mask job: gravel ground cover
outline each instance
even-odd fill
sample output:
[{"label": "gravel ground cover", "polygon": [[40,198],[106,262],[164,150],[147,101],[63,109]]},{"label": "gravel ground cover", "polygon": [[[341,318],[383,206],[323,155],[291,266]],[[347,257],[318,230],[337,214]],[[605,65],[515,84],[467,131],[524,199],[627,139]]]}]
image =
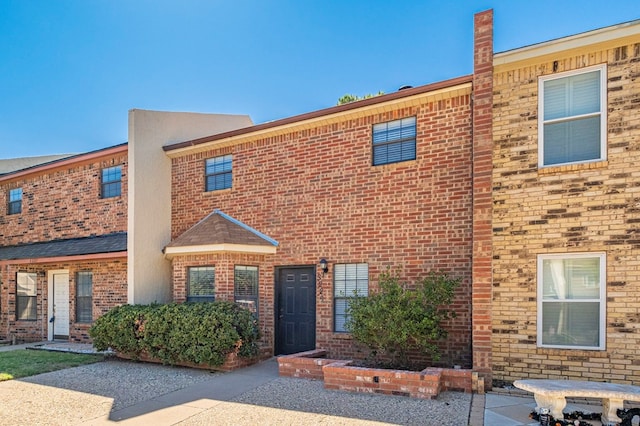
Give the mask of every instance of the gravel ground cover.
[{"label": "gravel ground cover", "polygon": [[110,411],[121,409],[188,386],[211,379],[214,373],[201,370],[169,367],[160,365],[136,363],[114,359],[84,366],[52,372],[17,380],[12,380],[0,383],[0,425],[71,425],[108,415]]},{"label": "gravel ground cover", "polygon": [[323,382],[303,379],[279,378],[244,394],[234,400],[236,402],[285,410],[322,414],[344,419],[348,418],[402,425],[445,426],[458,426],[467,424],[472,395],[458,392],[444,392],[435,400],[426,400],[397,396],[345,392],[324,389]]},{"label": "gravel ground cover", "polygon": [[[436,400],[421,400],[411,398],[324,390],[323,382],[274,376],[273,380],[243,393],[229,401],[208,400],[204,402],[192,401],[179,410],[191,410],[194,415],[181,416],[180,420],[161,422],[155,424],[204,425],[359,425],[391,424],[395,425],[454,426],[466,425],[472,395],[446,391]],[[111,360],[93,364],[0,383],[0,425],[75,425],[118,424],[108,420],[109,413],[135,406],[190,386],[215,382],[217,376],[223,374],[199,370],[117,360]],[[145,424],[145,418],[132,418],[123,424]]]}]

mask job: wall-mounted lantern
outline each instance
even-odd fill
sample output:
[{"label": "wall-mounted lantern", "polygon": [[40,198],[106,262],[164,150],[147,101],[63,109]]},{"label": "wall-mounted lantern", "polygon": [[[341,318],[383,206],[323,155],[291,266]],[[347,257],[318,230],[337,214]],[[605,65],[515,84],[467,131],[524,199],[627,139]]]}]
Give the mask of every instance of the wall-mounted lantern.
[{"label": "wall-mounted lantern", "polygon": [[326,259],[322,258],[319,262],[319,266],[323,273],[325,274],[328,272],[329,266],[328,268],[328,263]]}]

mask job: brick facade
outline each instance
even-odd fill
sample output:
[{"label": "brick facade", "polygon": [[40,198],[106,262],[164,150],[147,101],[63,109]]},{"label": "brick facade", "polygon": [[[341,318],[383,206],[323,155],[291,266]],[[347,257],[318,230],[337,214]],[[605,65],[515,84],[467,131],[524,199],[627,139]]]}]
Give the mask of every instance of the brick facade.
[{"label": "brick facade", "polygon": [[[640,335],[638,307],[640,303],[640,239],[638,233],[640,218],[640,81],[640,46],[637,42],[623,40],[603,45],[584,46],[520,63],[516,62],[496,67],[494,77],[494,95],[493,250],[492,361],[495,379],[509,381],[521,378],[569,378],[637,384],[640,364],[636,349],[640,346]],[[536,346],[537,322],[537,254],[605,252],[606,256],[606,350],[574,350],[541,348]],[[538,76],[607,63],[607,160],[594,163],[538,168]]]},{"label": "brick facade", "polygon": [[[375,289],[377,276],[388,267],[402,266],[402,276],[411,283],[431,270],[443,270],[463,279],[454,304],[458,317],[448,325],[450,336],[443,345],[445,363],[471,366],[471,309],[470,305],[472,241],[472,161],[470,83],[466,81],[449,94],[437,91],[416,96],[399,106],[394,102],[380,103],[373,108],[355,108],[338,116],[327,115],[328,124],[302,121],[275,135],[249,134],[234,143],[223,141],[208,149],[172,154],[172,237],[176,238],[217,208],[279,242],[277,254],[244,260],[237,255],[178,256],[173,259],[173,287],[176,300],[184,299],[186,266],[212,264],[216,266],[216,298],[233,299],[232,264],[248,264],[260,267],[260,319],[266,346],[273,351],[274,281],[276,266],[316,265],[321,257],[329,260],[330,268],[325,276],[318,270],[316,290],[316,347],[327,349],[332,357],[360,357],[348,335],[333,332],[333,265],[341,263],[365,263],[369,265],[370,289]],[[409,116],[417,116],[417,160],[379,166],[371,166],[372,125]],[[228,154],[233,154],[233,188],[209,192],[204,192],[204,163],[206,159]]]},{"label": "brick facade", "polygon": [[[15,179],[10,175],[4,176],[0,183],[0,238],[2,246],[8,246],[29,243],[107,234],[117,232],[127,232],[127,155],[126,147],[115,155],[72,162],[66,166],[50,168],[40,173],[37,168],[31,173],[19,174]],[[101,188],[101,169],[118,165],[122,165],[122,196],[104,199],[100,198]],[[22,214],[7,215],[9,189],[23,188]]]},{"label": "brick facade", "polygon": [[[127,232],[127,145],[122,145],[53,162],[0,176],[0,248],[55,241],[61,241]],[[77,323],[75,319],[75,274],[79,271],[93,271],[92,315],[95,319],[113,307],[127,302],[127,268],[126,253],[81,255],[69,256],[51,254],[41,250],[35,258],[0,259],[0,339],[23,341],[33,341],[46,340],[48,336],[49,306],[49,271],[63,271],[69,273],[69,339],[73,341],[87,341],[89,324]],[[16,321],[16,277],[18,272],[29,272],[37,274],[37,319],[32,321]],[[122,176],[120,196],[101,199],[101,169],[121,165]],[[22,188],[22,213],[7,215],[9,189]]]},{"label": "brick facade", "polygon": [[[76,273],[89,271],[93,273],[93,304],[92,315],[94,320],[112,308],[127,303],[127,266],[126,258],[99,261],[84,261],[37,264],[18,264],[3,266],[1,291],[2,297],[0,308],[0,334],[4,339],[20,341],[37,341],[48,340],[48,309],[49,300],[47,271],[55,270],[69,272],[69,313],[70,317],[69,336],[70,341],[85,343],[90,341],[88,333],[91,323],[76,322]],[[16,272],[32,272],[37,274],[37,321],[20,321],[16,320],[15,308],[16,304]]]}]

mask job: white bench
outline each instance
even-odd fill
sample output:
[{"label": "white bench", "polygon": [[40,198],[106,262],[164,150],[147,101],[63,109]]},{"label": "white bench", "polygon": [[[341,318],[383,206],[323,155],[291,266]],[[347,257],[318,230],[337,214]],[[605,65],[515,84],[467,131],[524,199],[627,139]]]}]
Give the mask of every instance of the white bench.
[{"label": "white bench", "polygon": [[623,409],[623,401],[640,401],[640,386],[584,381],[562,380],[527,379],[514,381],[513,385],[518,388],[533,393],[537,405],[536,412],[541,408],[548,408],[555,419],[563,419],[563,410],[566,405],[566,397],[586,397],[602,399],[602,424],[618,423],[622,421],[617,414],[617,409]]}]

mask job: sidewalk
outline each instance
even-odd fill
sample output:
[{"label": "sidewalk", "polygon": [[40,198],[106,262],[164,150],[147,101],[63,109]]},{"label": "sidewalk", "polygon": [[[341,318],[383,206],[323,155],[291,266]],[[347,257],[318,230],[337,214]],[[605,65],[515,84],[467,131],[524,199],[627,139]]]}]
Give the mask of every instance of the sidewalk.
[{"label": "sidewalk", "polygon": [[[530,413],[535,410],[536,404],[534,399],[529,393],[518,390],[507,390],[497,389],[494,392],[486,394],[484,417],[484,425],[489,426],[497,425],[504,426],[540,426],[539,422],[529,418]],[[568,403],[563,412],[570,413],[578,411],[585,413],[602,413],[602,406],[594,400],[571,398],[567,398]],[[588,420],[588,422],[594,426],[601,426],[602,422],[595,420]]]}]

